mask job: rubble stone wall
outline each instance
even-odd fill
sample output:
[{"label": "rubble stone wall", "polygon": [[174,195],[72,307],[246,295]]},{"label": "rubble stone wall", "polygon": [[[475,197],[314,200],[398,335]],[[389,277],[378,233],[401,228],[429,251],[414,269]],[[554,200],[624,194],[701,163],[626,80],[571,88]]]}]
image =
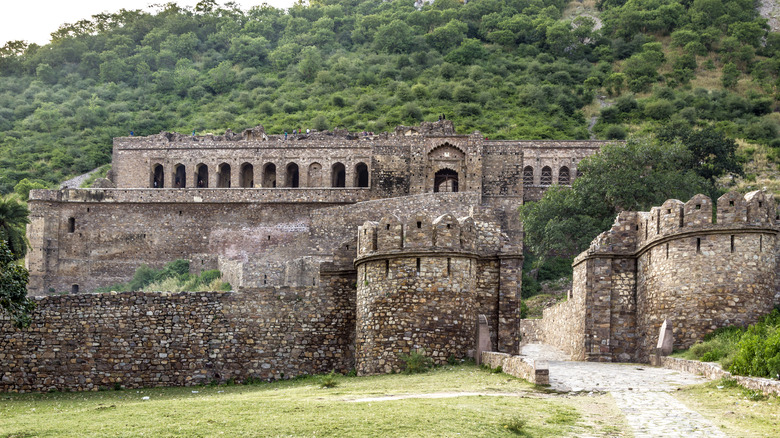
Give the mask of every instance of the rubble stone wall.
[{"label": "rubble stone wall", "polygon": [[573,296],[584,296],[581,307],[573,305],[570,300],[545,311],[541,338],[578,358],[597,361],[647,361],[654,352],[660,328],[666,319],[673,328],[675,349],[687,348],[711,332],[723,326],[752,324],[779,304],[777,289],[778,234],[780,230],[776,205],[772,196],[762,190],[746,194],[726,193],[718,201],[714,218],[712,201],[704,195],[697,195],[687,202],[669,200],[647,212],[622,212],[611,229],[599,235],[587,250],[575,259]]},{"label": "rubble stone wall", "polygon": [[14,329],[8,319],[0,319],[0,392],[20,392],[62,390],[96,390],[117,385],[127,388],[159,386],[189,386],[230,379],[242,380],[250,377],[270,380],[331,371],[346,372],[354,367],[354,278],[334,277],[323,288],[271,288],[233,292],[181,293],[146,293],[92,294],[40,297],[29,329]]}]

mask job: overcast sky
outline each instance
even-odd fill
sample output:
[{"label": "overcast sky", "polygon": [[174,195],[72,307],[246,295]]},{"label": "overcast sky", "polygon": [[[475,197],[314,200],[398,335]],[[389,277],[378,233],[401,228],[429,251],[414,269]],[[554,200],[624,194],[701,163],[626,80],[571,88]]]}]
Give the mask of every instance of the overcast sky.
[{"label": "overcast sky", "polygon": [[[146,9],[151,4],[166,4],[169,0],[18,0],[0,0],[2,4],[0,8],[0,47],[10,40],[24,40],[42,45],[49,42],[51,33],[55,31],[64,23],[73,23],[82,19],[89,19],[93,15],[104,12],[113,13],[121,9]],[[243,10],[265,3],[278,8],[287,8],[294,4],[294,0],[236,0]],[[200,0],[177,0],[174,2],[183,7],[188,6],[193,7]],[[219,5],[228,0],[218,0]]]}]

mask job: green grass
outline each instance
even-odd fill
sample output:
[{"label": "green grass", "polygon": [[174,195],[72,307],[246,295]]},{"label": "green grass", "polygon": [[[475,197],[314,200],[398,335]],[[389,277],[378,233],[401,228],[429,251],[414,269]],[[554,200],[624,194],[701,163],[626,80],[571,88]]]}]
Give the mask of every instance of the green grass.
[{"label": "green grass", "polygon": [[[601,435],[604,431],[600,422],[582,418],[582,404],[570,398],[548,396],[535,392],[530,384],[503,374],[494,374],[472,366],[449,366],[424,374],[363,377],[340,377],[336,388],[321,388],[318,377],[253,385],[217,386],[110,391],[88,393],[0,394],[0,437],[49,436],[337,436],[506,436],[519,435],[533,437],[573,436],[584,433]],[[507,396],[465,396],[445,398],[402,398],[356,402],[359,398],[454,392],[475,392]],[[511,432],[507,426],[510,422],[521,427],[519,432]]]},{"label": "green grass", "polygon": [[757,396],[754,392],[750,391],[724,380],[721,380],[685,388],[675,393],[678,399],[710,420],[729,436],[750,437],[775,437],[780,429],[780,398],[771,396]]}]

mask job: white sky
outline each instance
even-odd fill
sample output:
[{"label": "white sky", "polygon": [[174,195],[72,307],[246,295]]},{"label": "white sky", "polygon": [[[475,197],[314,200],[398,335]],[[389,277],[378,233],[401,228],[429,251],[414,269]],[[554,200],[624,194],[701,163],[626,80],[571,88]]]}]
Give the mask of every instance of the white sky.
[{"label": "white sky", "polygon": [[[141,9],[152,11],[157,8],[148,9],[149,4],[166,4],[169,0],[0,0],[0,47],[10,40],[24,40],[30,43],[45,44],[50,41],[50,34],[58,29],[62,24],[75,22],[84,19],[90,19],[92,15],[104,12],[113,13],[123,8],[128,10]],[[294,4],[295,0],[239,0],[234,3],[240,4],[242,10],[247,10],[253,6],[265,3],[278,8],[288,8]],[[199,0],[171,0],[183,7],[189,6],[194,7]],[[216,0],[220,4],[224,4],[228,0]]]}]

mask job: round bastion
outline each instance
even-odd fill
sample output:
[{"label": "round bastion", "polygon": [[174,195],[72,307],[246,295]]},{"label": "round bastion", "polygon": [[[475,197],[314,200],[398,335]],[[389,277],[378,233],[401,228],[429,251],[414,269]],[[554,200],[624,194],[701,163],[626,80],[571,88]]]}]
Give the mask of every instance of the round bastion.
[{"label": "round bastion", "polygon": [[403,224],[395,215],[386,216],[379,222],[365,222],[358,230],[358,255],[355,262],[357,272],[356,367],[359,375],[397,372],[403,368],[402,356],[417,352],[429,357],[437,364],[444,364],[450,356],[461,360],[474,350],[478,306],[476,290],[476,227],[472,217],[457,219],[448,213],[433,220],[423,213],[416,213]]}]

